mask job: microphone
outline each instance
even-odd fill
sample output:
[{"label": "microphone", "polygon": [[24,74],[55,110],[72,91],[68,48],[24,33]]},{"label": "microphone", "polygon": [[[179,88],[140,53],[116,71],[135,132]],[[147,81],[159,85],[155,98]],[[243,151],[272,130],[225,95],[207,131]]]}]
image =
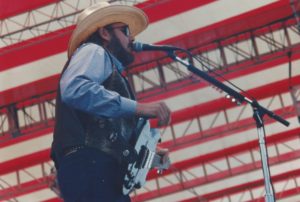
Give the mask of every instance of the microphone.
[{"label": "microphone", "polygon": [[184,50],[182,49],[177,47],[166,45],[158,45],[146,44],[138,42],[134,42],[132,46],[132,48],[135,52],[148,51],[165,51],[169,52],[167,51]]}]

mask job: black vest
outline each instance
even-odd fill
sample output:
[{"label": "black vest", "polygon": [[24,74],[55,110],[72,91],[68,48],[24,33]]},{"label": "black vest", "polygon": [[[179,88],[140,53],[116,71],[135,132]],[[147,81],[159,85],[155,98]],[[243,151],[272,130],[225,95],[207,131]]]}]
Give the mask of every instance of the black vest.
[{"label": "black vest", "polygon": [[[135,128],[137,120],[136,116],[125,118],[99,118],[71,107],[62,102],[59,87],[58,89],[56,100],[56,121],[54,129],[54,136],[52,146],[51,156],[54,161],[61,157],[66,149],[75,146],[84,146],[96,148],[102,151],[109,152],[113,149],[112,145],[112,141],[117,137],[129,143]],[[102,84],[106,89],[119,93],[122,96],[134,100],[134,96],[127,81],[118,71],[111,58],[111,60],[113,71],[109,78]]]}]

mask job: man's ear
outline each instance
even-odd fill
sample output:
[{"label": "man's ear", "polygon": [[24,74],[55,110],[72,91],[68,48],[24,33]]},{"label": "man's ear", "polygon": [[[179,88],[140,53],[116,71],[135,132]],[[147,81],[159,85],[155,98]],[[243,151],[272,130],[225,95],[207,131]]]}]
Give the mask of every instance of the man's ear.
[{"label": "man's ear", "polygon": [[111,38],[110,34],[107,29],[106,29],[102,27],[103,28],[99,28],[98,31],[99,34],[101,38],[108,42],[108,40],[109,42]]}]

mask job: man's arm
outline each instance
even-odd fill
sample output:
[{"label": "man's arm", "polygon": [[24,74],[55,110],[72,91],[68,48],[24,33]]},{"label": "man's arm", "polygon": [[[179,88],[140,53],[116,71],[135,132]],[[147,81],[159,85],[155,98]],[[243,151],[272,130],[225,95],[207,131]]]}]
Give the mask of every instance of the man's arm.
[{"label": "man's arm", "polygon": [[94,115],[98,117],[117,117],[134,116],[136,109],[136,101],[125,98],[121,96],[116,92],[105,89],[102,83],[109,77],[112,72],[112,66],[108,57],[105,53],[104,49],[94,44],[88,44],[80,49],[73,57],[68,67],[62,76],[60,83],[62,101],[68,105],[80,110]]},{"label": "man's arm", "polygon": [[136,112],[137,115],[140,116],[148,118],[157,118],[158,120],[158,126],[165,126],[169,124],[171,120],[171,112],[167,105],[163,102],[158,102],[156,103],[137,103]]}]

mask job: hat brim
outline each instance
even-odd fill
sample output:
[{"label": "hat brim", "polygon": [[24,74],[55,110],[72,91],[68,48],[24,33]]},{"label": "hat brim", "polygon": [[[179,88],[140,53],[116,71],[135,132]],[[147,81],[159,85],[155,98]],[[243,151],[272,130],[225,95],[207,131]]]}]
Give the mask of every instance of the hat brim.
[{"label": "hat brim", "polygon": [[135,36],[141,32],[147,27],[148,23],[148,19],[144,12],[137,8],[131,6],[121,5],[109,5],[111,6],[101,8],[94,12],[90,14],[77,24],[77,25],[71,36],[69,43],[68,50],[68,56],[69,58],[83,41],[84,41],[99,28],[114,23],[120,22],[128,25],[132,36]]}]

